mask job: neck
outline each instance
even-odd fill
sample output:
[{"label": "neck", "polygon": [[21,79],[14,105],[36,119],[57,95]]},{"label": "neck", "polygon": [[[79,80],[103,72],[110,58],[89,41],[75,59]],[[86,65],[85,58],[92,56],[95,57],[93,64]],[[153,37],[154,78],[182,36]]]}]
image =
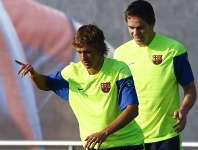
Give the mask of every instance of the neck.
[{"label": "neck", "polygon": [[154,38],[156,33],[154,32],[153,32],[150,37],[148,42],[147,46],[151,43]]},{"label": "neck", "polygon": [[94,68],[87,69],[88,73],[91,75],[98,74],[98,73],[101,69],[103,65],[104,61],[104,57],[101,57],[103,58],[99,60],[97,64]]},{"label": "neck", "polygon": [[154,31],[150,36],[147,42],[141,45],[138,46],[142,47],[146,47],[149,46],[149,45],[152,41],[154,38],[156,33]]}]

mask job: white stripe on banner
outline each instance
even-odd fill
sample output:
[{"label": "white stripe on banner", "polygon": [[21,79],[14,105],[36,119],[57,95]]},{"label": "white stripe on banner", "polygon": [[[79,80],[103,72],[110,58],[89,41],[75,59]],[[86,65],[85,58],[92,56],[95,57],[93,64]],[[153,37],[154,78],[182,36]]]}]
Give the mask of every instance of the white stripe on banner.
[{"label": "white stripe on banner", "polygon": [[[20,66],[19,65],[15,63],[15,59],[25,63],[26,61],[21,44],[18,38],[17,34],[9,16],[3,5],[2,1],[0,0],[0,27],[2,31],[11,59],[14,70],[16,73],[16,77],[20,86],[20,88],[19,86],[22,95],[24,104],[25,104],[26,110],[31,125],[32,131],[33,129],[34,136],[36,140],[42,140],[42,134],[37,110],[36,101],[33,89],[33,86],[29,77],[24,77],[22,80],[17,73],[20,68]],[[28,88],[28,94],[25,92]]]}]

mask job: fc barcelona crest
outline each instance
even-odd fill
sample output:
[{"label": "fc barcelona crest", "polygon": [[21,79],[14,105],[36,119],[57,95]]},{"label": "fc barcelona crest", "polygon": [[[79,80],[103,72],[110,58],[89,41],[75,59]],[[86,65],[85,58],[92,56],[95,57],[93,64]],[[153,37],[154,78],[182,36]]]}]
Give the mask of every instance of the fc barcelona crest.
[{"label": "fc barcelona crest", "polygon": [[158,65],[162,63],[162,55],[153,55],[153,60],[152,60],[155,65]]},{"label": "fc barcelona crest", "polygon": [[107,83],[101,83],[101,89],[104,93],[108,93],[110,91],[111,87],[110,82],[105,82]]}]

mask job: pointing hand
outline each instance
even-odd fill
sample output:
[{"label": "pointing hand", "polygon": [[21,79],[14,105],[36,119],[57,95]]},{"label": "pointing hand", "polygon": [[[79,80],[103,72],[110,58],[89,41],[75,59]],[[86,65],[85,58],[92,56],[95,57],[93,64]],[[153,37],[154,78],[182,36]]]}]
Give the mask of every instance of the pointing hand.
[{"label": "pointing hand", "polygon": [[18,72],[19,75],[21,72],[21,76],[19,77],[22,77],[26,75],[27,73],[31,78],[35,78],[36,76],[36,72],[33,67],[29,64],[25,64],[17,60],[14,61],[21,66],[20,70]]}]

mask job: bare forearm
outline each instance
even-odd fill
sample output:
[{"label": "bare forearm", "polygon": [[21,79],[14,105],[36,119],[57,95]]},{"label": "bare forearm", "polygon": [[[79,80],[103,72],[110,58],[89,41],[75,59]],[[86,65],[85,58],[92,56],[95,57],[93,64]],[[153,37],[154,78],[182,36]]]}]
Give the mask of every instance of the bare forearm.
[{"label": "bare forearm", "polygon": [[30,77],[34,85],[38,88],[42,90],[48,91],[49,90],[46,86],[47,80],[47,76],[45,75],[39,74],[36,72],[35,71],[35,76],[34,77]]},{"label": "bare forearm", "polygon": [[128,105],[122,113],[111,123],[101,132],[103,132],[108,135],[109,135],[119,130],[124,127],[131,122],[134,118],[138,116],[138,105]]},{"label": "bare forearm", "polygon": [[189,84],[185,86],[183,86],[184,92],[184,99],[182,104],[180,108],[174,112],[174,118],[179,120],[175,123],[173,127],[176,133],[178,133],[182,131],[184,130],[182,129],[184,129],[186,125],[187,115],[190,110],[193,106],[196,100],[196,88],[194,82],[194,81]]},{"label": "bare forearm", "polygon": [[132,121],[138,114],[138,105],[128,105],[117,118],[104,129],[100,132],[93,133],[90,135],[86,137],[85,142],[86,140],[85,148],[89,148],[91,146],[93,148],[95,147],[96,143],[98,143],[97,150],[101,147],[100,146],[106,139],[109,135],[119,130],[124,127]]},{"label": "bare forearm", "polygon": [[190,83],[187,87],[183,87],[184,89],[184,99],[180,109],[186,112],[186,114],[188,113],[193,106],[196,100],[197,95],[196,92],[196,88],[194,82]]}]

